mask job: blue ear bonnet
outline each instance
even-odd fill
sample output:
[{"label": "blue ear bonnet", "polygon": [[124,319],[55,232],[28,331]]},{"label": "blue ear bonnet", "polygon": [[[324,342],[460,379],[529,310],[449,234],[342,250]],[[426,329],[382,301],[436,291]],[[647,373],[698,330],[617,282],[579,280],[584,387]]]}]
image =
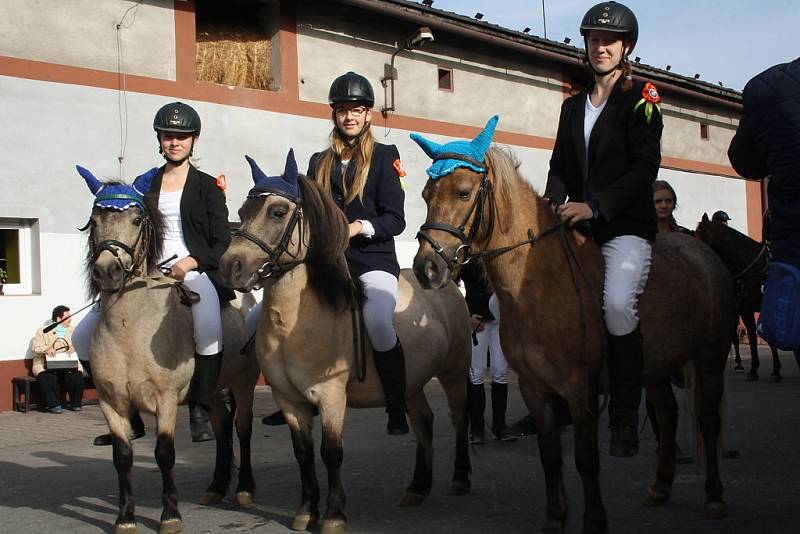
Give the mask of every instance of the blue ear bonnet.
[{"label": "blue ear bonnet", "polygon": [[254,198],[271,194],[277,194],[288,198],[294,201],[299,200],[298,177],[298,170],[293,151],[291,148],[287,156],[284,172],[279,176],[268,176],[261,170],[253,159],[246,155],[244,155],[251,168],[253,180],[255,184],[253,188],[248,192],[247,198]]},{"label": "blue ear bonnet", "polygon": [[76,165],[76,169],[86,182],[90,190],[95,196],[94,206],[104,209],[112,209],[123,212],[133,206],[139,206],[144,212],[144,195],[149,189],[159,169],[153,168],[136,178],[132,185],[122,184],[109,185],[101,182],[87,169]]},{"label": "blue ear bonnet", "polygon": [[[484,129],[471,141],[462,140],[454,141],[441,145],[427,139],[416,133],[409,135],[424,151],[427,155],[433,159],[433,164],[427,169],[427,173],[432,180],[436,180],[453,172],[456,168],[465,167],[479,173],[486,173],[486,168],[484,162],[485,155],[490,146],[495,129],[500,117],[496,115],[489,119]],[[451,155],[456,157],[447,157]]]}]

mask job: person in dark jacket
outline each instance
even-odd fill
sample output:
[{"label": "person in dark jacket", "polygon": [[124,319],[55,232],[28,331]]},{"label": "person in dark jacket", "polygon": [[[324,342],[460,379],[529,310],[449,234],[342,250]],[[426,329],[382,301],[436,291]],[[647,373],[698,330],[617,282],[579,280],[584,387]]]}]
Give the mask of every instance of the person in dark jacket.
[{"label": "person in dark jacket", "polygon": [[486,402],[484,383],[487,367],[487,352],[489,357],[491,371],[492,431],[495,439],[502,441],[513,441],[517,438],[510,435],[506,423],[506,416],[508,393],[508,382],[507,377],[508,365],[500,345],[499,322],[490,309],[490,302],[493,292],[479,262],[473,261],[463,266],[459,273],[466,291],[465,297],[470,313],[470,327],[473,333],[473,344],[469,377],[467,400],[470,423],[469,441],[473,444],[482,444],[486,443],[484,427],[484,413]]},{"label": "person in dark jacket", "polygon": [[373,348],[375,363],[384,391],[388,415],[388,434],[405,434],[409,431],[405,415],[405,362],[404,353],[393,324],[400,269],[395,250],[394,238],[404,230],[404,193],[400,180],[404,173],[396,146],[375,143],[370,127],[374,97],[372,86],[366,78],[354,72],[349,72],[333,80],[328,96],[334,127],[331,132],[329,149],[312,155],[307,174],[329,192],[343,211],[349,224],[350,243],[346,256],[351,275],[358,278],[363,285],[365,296],[363,311],[365,326]]},{"label": "person in dark jacket", "polygon": [[[172,277],[183,282],[190,289],[200,295],[200,301],[192,305],[195,346],[195,368],[188,394],[191,436],[194,442],[213,440],[214,435],[209,422],[212,395],[216,386],[222,355],[222,328],[220,302],[235,299],[233,291],[215,283],[213,277],[218,267],[219,260],[231,241],[223,178],[217,179],[195,168],[189,161],[201,130],[200,117],[192,107],[181,102],[173,102],[162,107],[156,114],[153,125],[159,144],[159,152],[167,161],[158,171],[149,190],[145,195],[149,205],[157,206],[163,217],[165,225],[163,254],[159,261]],[[91,312],[79,325],[80,332],[76,331],[76,347],[83,346],[87,352],[90,337],[97,319]],[[134,434],[137,438],[144,434],[144,427],[137,413],[132,420]],[[96,437],[95,445],[107,445],[111,442],[109,434]]]},{"label": "person in dark jacket", "polygon": [[638,299],[646,283],[651,260],[651,244],[656,234],[656,218],[651,188],[660,167],[660,140],[663,127],[657,89],[650,83],[634,82],[630,76],[631,66],[628,57],[638,38],[638,24],[634,13],[624,5],[614,2],[603,2],[591,8],[584,17],[580,29],[586,48],[585,63],[594,75],[594,80],[585,90],[565,101],[562,108],[544,196],[549,200],[562,220],[570,226],[586,220],[605,258],[604,312],[609,344],[608,365],[611,397],[609,407],[611,430],[610,454],[614,456],[632,456],[638,452],[637,424],[642,385],[643,351],[637,308]]},{"label": "person in dark jacket", "polygon": [[743,93],[743,110],[737,131],[731,142],[728,152],[730,164],[744,178],[762,180],[768,176],[769,234],[764,236],[771,244],[772,258],[776,261],[785,262],[800,267],[800,57],[791,62],[775,65],[754,77],[746,84]]}]

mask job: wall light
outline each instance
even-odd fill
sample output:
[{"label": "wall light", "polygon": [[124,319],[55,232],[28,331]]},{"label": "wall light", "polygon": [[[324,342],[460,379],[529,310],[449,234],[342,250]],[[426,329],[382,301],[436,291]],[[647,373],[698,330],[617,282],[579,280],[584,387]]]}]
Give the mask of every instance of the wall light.
[{"label": "wall light", "polygon": [[531,30],[531,28],[530,27],[526,27],[523,29],[523,33],[526,34],[528,34]]},{"label": "wall light", "polygon": [[381,110],[382,114],[391,111],[395,111],[395,102],[394,81],[398,78],[397,71],[394,66],[395,59],[398,54],[405,50],[410,51],[421,47],[430,42],[434,41],[433,33],[429,27],[420,27],[417,31],[406,39],[395,51],[391,57],[390,63],[384,65],[384,76],[380,81],[385,90],[389,86],[389,98],[387,101],[388,105],[384,106]]},{"label": "wall light", "polygon": [[475,14],[474,18],[478,20],[481,20],[483,18],[483,14],[479,12]]}]

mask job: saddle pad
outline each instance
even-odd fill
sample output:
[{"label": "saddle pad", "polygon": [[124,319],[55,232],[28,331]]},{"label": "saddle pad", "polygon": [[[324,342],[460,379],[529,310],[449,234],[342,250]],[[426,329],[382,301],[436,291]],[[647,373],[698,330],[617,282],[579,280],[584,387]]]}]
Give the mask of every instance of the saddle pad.
[{"label": "saddle pad", "polygon": [[770,344],[782,350],[795,350],[800,349],[800,269],[788,263],[774,261],[769,264],[766,281],[764,286],[761,310],[757,328],[758,334]]}]

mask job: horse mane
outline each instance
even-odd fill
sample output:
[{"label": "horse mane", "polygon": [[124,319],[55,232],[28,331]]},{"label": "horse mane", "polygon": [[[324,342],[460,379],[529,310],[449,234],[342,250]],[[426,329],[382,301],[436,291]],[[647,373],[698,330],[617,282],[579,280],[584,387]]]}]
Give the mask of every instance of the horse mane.
[{"label": "horse mane", "polygon": [[[145,195],[144,204],[150,219],[150,233],[147,250],[145,252],[145,262],[149,275],[157,270],[153,259],[161,257],[163,251],[164,233],[164,218],[158,207],[157,202],[151,195]],[[96,299],[100,293],[100,288],[93,280],[91,274],[93,263],[93,257],[94,227],[89,223],[87,238],[87,252],[84,264],[84,268],[86,279],[86,289],[88,297],[92,300]],[[108,181],[105,185],[113,186],[120,185],[129,185],[121,181]],[[129,209],[141,209],[135,207]]]},{"label": "horse mane", "polygon": [[[505,206],[509,206],[522,195],[531,193],[538,207],[538,213],[544,214],[547,223],[555,224],[555,217],[540,195],[535,190],[532,185],[523,178],[519,171],[520,161],[508,147],[491,146],[486,154],[486,160],[495,194]],[[502,213],[494,213],[495,219],[499,224],[501,232],[510,225],[510,219],[513,215],[510,209]]]},{"label": "horse mane", "polygon": [[343,309],[354,305],[361,292],[360,285],[356,285],[356,294],[351,289],[350,276],[344,254],[349,245],[348,224],[343,213],[333,200],[330,194],[323,190],[316,181],[302,175],[297,178],[301,193],[304,223],[308,226],[310,237],[306,259],[309,266],[309,282],[313,290],[317,292],[325,302],[338,309]]},{"label": "horse mane", "polygon": [[[728,263],[734,258],[740,257],[742,262],[747,263],[751,260],[741,256],[744,254],[751,254],[754,256],[760,252],[762,245],[748,236],[731,227],[721,223],[708,220],[699,222],[696,231],[697,236],[708,245],[722,258],[724,263]],[[709,233],[708,229],[713,230]]]}]

